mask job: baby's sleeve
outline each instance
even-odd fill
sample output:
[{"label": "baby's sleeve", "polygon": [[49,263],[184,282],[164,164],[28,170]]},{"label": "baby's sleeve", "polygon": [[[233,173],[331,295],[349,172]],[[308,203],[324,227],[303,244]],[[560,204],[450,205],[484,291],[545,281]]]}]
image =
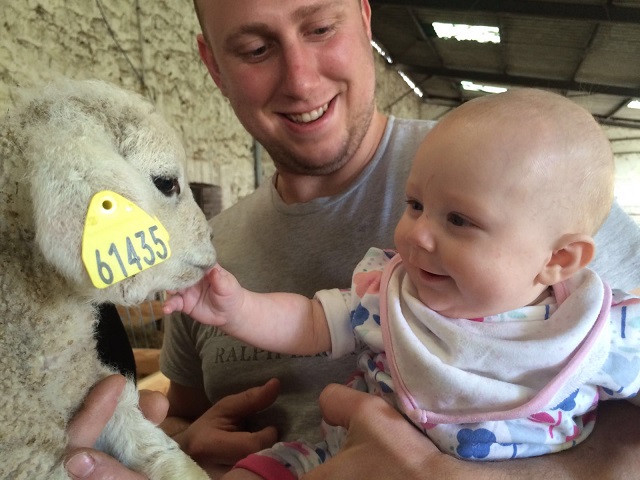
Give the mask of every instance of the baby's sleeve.
[{"label": "baby's sleeve", "polygon": [[327,319],[331,341],[331,350],[329,354],[331,358],[337,358],[355,351],[356,345],[354,334],[350,322],[350,292],[337,289],[323,290],[316,293],[315,298],[321,303]]},{"label": "baby's sleeve", "polygon": [[316,293],[315,298],[320,301],[324,309],[330,332],[332,349],[329,353],[331,358],[338,358],[346,354],[359,350],[363,345],[368,345],[378,352],[382,347],[382,338],[379,326],[380,289],[383,270],[396,252],[371,247],[355,268],[352,278],[351,290],[323,290]]}]

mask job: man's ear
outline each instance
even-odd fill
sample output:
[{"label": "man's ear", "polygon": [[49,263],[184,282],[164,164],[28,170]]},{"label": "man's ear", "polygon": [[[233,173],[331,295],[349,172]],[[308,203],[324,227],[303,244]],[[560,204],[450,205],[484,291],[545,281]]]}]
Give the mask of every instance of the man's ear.
[{"label": "man's ear", "polygon": [[196,36],[200,58],[207,68],[213,80],[220,90],[222,94],[226,96],[226,89],[220,73],[219,67],[211,49],[207,41],[202,33],[201,33]]},{"label": "man's ear", "polygon": [[369,39],[372,40],[371,19],[371,8],[368,0],[361,0],[361,12],[363,20]]},{"label": "man's ear", "polygon": [[569,234],[563,236],[558,243],[557,247],[553,252],[549,260],[537,277],[538,282],[544,285],[553,285],[562,281],[568,278],[588,264],[593,258],[595,254],[595,242],[589,235],[583,234]]}]

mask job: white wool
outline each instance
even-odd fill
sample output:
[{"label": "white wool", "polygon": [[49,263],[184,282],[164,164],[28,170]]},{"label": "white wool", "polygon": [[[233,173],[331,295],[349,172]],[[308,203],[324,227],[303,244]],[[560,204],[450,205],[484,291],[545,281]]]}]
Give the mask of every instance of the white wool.
[{"label": "white wool", "polygon": [[[61,464],[67,443],[66,426],[94,383],[114,372],[98,362],[93,333],[96,320],[95,303],[107,301],[127,305],[139,304],[155,292],[185,287],[199,280],[216,259],[205,217],[193,199],[184,172],[184,151],[177,134],[142,97],[104,82],[61,80],[24,94],[22,101],[0,122],[0,478],[49,479],[68,478]],[[115,191],[158,219],[169,233],[172,256],[166,261],[103,289],[94,288],[80,258],[85,215],[92,195],[103,190]],[[156,427],[144,419],[137,407],[137,391],[131,382],[122,395],[117,411],[98,443],[101,448],[152,479],[207,479],[207,475]],[[182,192],[165,196],[154,184],[154,177],[177,179]]]}]

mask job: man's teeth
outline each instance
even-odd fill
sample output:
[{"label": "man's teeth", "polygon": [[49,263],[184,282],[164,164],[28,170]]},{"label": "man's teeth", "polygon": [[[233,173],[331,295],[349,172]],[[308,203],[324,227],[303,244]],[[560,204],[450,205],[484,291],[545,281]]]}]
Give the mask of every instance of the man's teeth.
[{"label": "man's teeth", "polygon": [[308,123],[312,121],[316,120],[322,116],[326,112],[328,108],[328,103],[321,107],[312,111],[300,114],[296,114],[286,115],[289,119],[297,123]]}]

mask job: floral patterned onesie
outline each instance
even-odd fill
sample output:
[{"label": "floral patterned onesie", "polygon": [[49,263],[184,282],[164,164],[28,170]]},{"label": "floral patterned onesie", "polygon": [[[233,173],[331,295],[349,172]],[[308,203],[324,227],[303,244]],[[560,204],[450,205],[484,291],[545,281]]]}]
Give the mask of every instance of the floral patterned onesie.
[{"label": "floral patterned onesie", "polygon": [[[584,440],[593,429],[597,402],[603,400],[627,398],[640,405],[640,322],[640,299],[618,291],[612,292],[593,271],[585,269],[568,280],[553,287],[553,295],[540,304],[484,318],[456,319],[441,316],[420,302],[398,256],[392,251],[372,248],[357,266],[350,291],[324,290],[315,294],[323,306],[329,323],[333,358],[367,347],[358,357],[359,372],[348,383],[353,387],[381,396],[395,406],[435,443],[444,452],[468,460],[492,460],[536,456],[566,449]],[[296,478],[325,461],[337,452],[346,433],[343,429],[322,424],[325,442],[316,446],[303,441],[279,443],[238,463],[237,467],[248,469],[268,479]]]}]

